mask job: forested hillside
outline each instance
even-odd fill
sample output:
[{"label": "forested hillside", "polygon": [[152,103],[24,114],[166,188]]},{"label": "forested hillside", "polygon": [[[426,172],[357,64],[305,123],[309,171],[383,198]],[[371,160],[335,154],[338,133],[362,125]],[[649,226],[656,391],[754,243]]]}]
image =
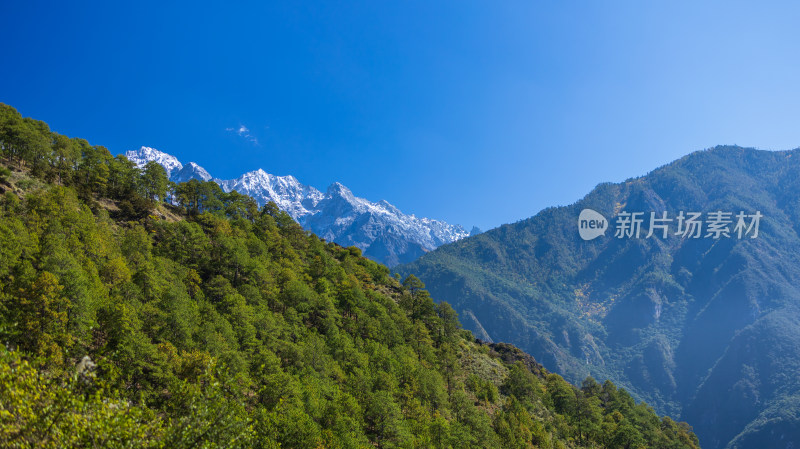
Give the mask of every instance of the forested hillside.
[{"label": "forested hillside", "polygon": [[[547,367],[575,382],[589,375],[622,385],[660,411],[690,422],[705,448],[749,448],[782,447],[800,438],[800,409],[796,406],[800,390],[800,289],[797,281],[800,277],[800,151],[765,151],[736,147],[718,147],[688,155],[641,177],[614,184],[603,183],[574,205],[546,209],[533,217],[442,247],[398,271],[419,275],[436,299],[450,302],[478,337],[514,343],[540,360]],[[762,214],[758,236],[712,238],[705,235],[691,239],[679,236],[676,219],[669,224],[667,237],[646,238],[651,223],[645,218],[641,238],[616,238],[614,228],[591,242],[580,239],[577,220],[583,208],[598,211],[611,221],[620,211],[662,214],[675,218],[681,211],[707,214],[716,212]]]},{"label": "forested hillside", "polygon": [[435,304],[419,280],[411,275],[401,282],[385,267],[363,257],[357,248],[343,248],[307,233],[272,203],[260,209],[250,197],[221,191],[212,181],[170,185],[162,167],[154,163],[140,171],[123,156],[112,157],[106,149],[50,132],[46,124],[22,117],[12,108],[0,104],[0,428],[0,446],[24,448],[102,447],[411,448],[526,448],[609,447],[696,448],[698,442],[686,424],[663,418],[608,381],[601,385],[589,378],[579,387],[572,386],[511,345],[481,345],[461,326],[448,303]]}]

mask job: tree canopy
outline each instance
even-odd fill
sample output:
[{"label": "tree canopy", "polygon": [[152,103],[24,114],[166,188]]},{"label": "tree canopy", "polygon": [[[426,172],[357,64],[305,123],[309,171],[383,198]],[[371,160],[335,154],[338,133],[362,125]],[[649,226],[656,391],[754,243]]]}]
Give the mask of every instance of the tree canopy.
[{"label": "tree canopy", "polygon": [[213,181],[168,185],[163,169],[148,164],[142,171],[121,156],[113,158],[105,148],[55,134],[43,123],[21,118],[12,108],[0,104],[0,161],[5,167],[0,208],[0,442],[3,447],[94,447],[425,448],[698,447],[689,426],[659,416],[613,384],[587,381],[577,389],[509,345],[483,345],[460,327],[455,311],[446,303],[436,304],[416,277],[400,282],[383,266],[362,257],[359,250],[328,243],[305,231],[272,203],[259,209],[250,197],[222,191]]}]

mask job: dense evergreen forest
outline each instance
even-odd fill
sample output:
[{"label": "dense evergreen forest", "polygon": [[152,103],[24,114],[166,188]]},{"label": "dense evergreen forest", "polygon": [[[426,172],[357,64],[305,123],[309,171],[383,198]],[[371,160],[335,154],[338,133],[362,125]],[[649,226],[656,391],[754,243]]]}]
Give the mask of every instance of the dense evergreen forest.
[{"label": "dense evergreen forest", "polygon": [[529,356],[508,344],[485,345],[461,328],[454,310],[446,303],[435,303],[416,277],[399,280],[385,267],[362,257],[359,250],[328,243],[307,232],[272,203],[260,208],[250,196],[224,192],[212,181],[170,185],[162,167],[152,162],[141,170],[123,156],[113,157],[107,149],[51,132],[45,123],[20,116],[13,108],[0,104],[0,441],[2,447],[34,448],[94,447],[419,448],[696,448],[698,441],[687,425],[662,417],[608,381],[601,385],[589,377],[578,388],[542,368]]},{"label": "dense evergreen forest", "polygon": [[[510,342],[535,356],[545,366],[575,383],[590,375],[625,387],[635,398],[650,403],[658,412],[689,421],[704,448],[751,449],[781,447],[800,438],[800,284],[800,150],[769,151],[733,146],[720,146],[686,155],[643,176],[616,183],[602,183],[575,204],[542,210],[536,216],[437,248],[411,264],[394,268],[402,274],[416,274],[437,300],[449,302],[479,339]],[[684,211],[730,211],[762,214],[758,235],[715,239],[706,235],[702,238],[680,238],[677,221],[672,221],[668,238],[646,238],[650,220],[645,218],[641,238],[616,238],[612,224],[607,235],[587,243],[579,237],[576,220],[585,207],[599,212],[615,223],[619,211],[660,211],[674,218]]]}]

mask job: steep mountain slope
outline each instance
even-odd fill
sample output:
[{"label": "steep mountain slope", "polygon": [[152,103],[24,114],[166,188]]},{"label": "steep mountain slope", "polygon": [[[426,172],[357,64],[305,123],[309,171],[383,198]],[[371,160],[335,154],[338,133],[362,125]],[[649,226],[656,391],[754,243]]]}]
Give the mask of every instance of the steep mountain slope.
[{"label": "steep mountain slope", "polygon": [[[417,273],[435,297],[451,303],[471,329],[481,338],[515,343],[549,367],[574,380],[589,374],[621,383],[661,411],[678,414],[693,426],[705,447],[785,447],[800,434],[800,411],[793,401],[800,393],[800,284],[800,236],[800,151],[770,152],[734,147],[720,147],[692,154],[645,175],[619,184],[602,184],[572,206],[545,209],[534,217],[441,247],[409,265],[397,267],[401,273]],[[758,238],[682,238],[677,232],[677,222],[669,223],[669,236],[647,238],[650,211],[676,218],[679,212],[744,212],[762,214]],[[615,238],[614,227],[592,241],[582,241],[578,231],[578,214],[587,207],[618,223],[620,212],[645,212],[642,238]]]},{"label": "steep mountain slope", "polygon": [[[328,240],[347,246],[357,246],[368,257],[390,266],[409,262],[443,244],[452,242],[480,231],[475,228],[470,233],[458,225],[452,225],[441,221],[405,214],[385,200],[376,203],[357,197],[348,189],[339,183],[332,184],[325,193],[301,183],[294,176],[275,176],[260,169],[231,180],[215,180],[225,192],[235,191],[253,197],[261,206],[272,200],[305,228]],[[156,161],[164,167],[173,182],[184,182],[193,179],[208,181],[212,177],[206,170],[192,162],[184,166],[175,157],[148,147],[143,147],[138,150],[126,152],[126,157],[141,167],[149,161]]]},{"label": "steep mountain slope", "polygon": [[212,183],[189,182],[180,187],[202,193],[191,209],[160,203],[165,194],[152,195],[153,184],[166,185],[166,173],[156,166],[140,172],[124,157],[113,157],[106,149],[50,132],[45,123],[22,118],[14,109],[0,103],[0,447],[7,448],[365,448],[635,448],[697,449],[697,440],[686,424],[660,417],[614,384],[586,379],[580,387],[573,387],[512,345],[481,345],[461,328],[450,305],[435,304],[419,280],[411,276],[401,283],[389,274],[389,268],[362,257],[357,247],[344,248],[307,232],[272,203],[258,210],[249,196],[227,194]]}]

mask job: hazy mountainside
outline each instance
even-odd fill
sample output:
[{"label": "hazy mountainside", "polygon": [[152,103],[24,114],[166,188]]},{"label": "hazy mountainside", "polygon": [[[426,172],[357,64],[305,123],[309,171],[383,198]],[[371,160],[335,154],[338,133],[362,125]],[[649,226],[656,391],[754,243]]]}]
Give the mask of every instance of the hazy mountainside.
[{"label": "hazy mountainside", "polygon": [[[396,268],[402,273],[415,273],[426,283],[434,298],[450,302],[470,329],[483,339],[513,343],[532,354],[547,367],[574,380],[589,374],[619,382],[662,412],[679,415],[693,426],[705,448],[788,447],[800,440],[800,297],[800,151],[769,152],[735,147],[720,147],[694,153],[643,176],[618,184],[602,184],[574,205],[547,209],[528,219],[444,246],[413,263]],[[645,212],[642,237],[648,233],[650,211],[676,218],[679,211],[704,213],[717,211],[763,213],[758,238],[683,238],[676,236],[677,222],[670,223],[668,238],[615,238],[614,217],[620,212]],[[612,228],[595,240],[585,241],[578,236],[578,215],[585,207],[599,212],[612,221]]]},{"label": "hazy mountainside", "polygon": [[[435,304],[421,282],[411,275],[401,283],[382,265],[362,257],[359,249],[324,241],[304,230],[272,202],[259,209],[252,198],[221,190],[215,183],[194,180],[170,187],[165,170],[155,162],[140,170],[124,156],[113,157],[105,148],[53,133],[44,123],[21,117],[14,109],[0,103],[0,447],[7,448],[409,448],[656,448],[697,449],[697,440],[686,424],[660,417],[610,382],[598,383],[589,378],[575,388],[511,344],[482,345],[460,327],[455,313],[447,303]],[[161,202],[166,197],[177,197],[178,207]]]},{"label": "hazy mountainside", "polygon": [[[332,184],[324,193],[313,187],[301,184],[294,176],[275,176],[260,169],[231,180],[215,180],[225,192],[236,191],[254,198],[260,206],[272,201],[289,214],[305,228],[328,240],[347,246],[354,245],[361,249],[367,257],[390,266],[412,261],[421,255],[443,244],[452,242],[471,234],[460,226],[405,214],[385,200],[376,203],[354,196],[350,190],[338,183]],[[183,182],[193,179],[205,181],[212,179],[210,174],[193,162],[185,166],[173,156],[148,147],[143,147],[138,150],[126,152],[126,157],[141,167],[149,161],[156,161],[164,167],[172,181]]]}]

